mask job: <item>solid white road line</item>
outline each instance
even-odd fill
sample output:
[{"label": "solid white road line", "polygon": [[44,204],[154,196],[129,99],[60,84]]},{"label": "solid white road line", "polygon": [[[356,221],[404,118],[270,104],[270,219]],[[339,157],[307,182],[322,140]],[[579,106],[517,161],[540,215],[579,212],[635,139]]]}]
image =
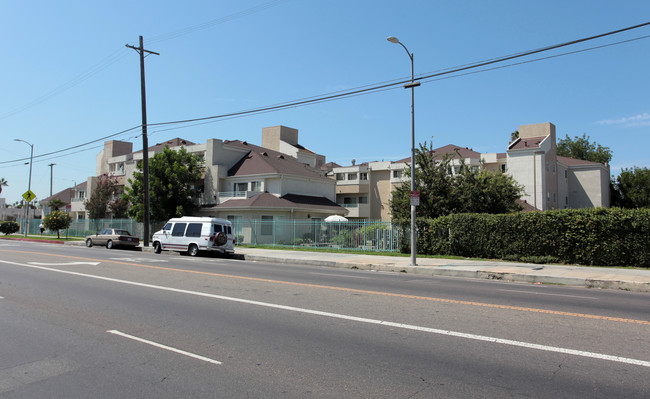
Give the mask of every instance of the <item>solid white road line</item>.
[{"label": "solid white road line", "polygon": [[43,270],[129,285],[210,298],[295,312],[366,323],[399,328],[436,334],[513,346],[584,357],[617,362],[650,368],[650,361],[641,360],[597,353],[531,343],[452,331],[392,322],[333,313],[289,306],[224,296],[174,288],[136,282],[51,268],[2,260],[1,263]]},{"label": "solid white road line", "polygon": [[180,354],[200,360],[218,365],[222,364],[221,362],[202,356],[188,352],[175,348],[144,339],[121,332],[117,330],[109,330],[108,333],[120,336],[150,345],[156,347]]}]

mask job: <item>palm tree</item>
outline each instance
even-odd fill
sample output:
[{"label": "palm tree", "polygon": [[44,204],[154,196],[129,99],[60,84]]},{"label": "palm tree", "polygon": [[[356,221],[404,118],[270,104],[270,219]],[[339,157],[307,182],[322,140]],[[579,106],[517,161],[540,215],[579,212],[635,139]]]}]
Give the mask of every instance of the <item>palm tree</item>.
[{"label": "palm tree", "polygon": [[8,186],[8,183],[4,178],[0,178],[0,194],[2,191],[2,187],[4,186]]}]

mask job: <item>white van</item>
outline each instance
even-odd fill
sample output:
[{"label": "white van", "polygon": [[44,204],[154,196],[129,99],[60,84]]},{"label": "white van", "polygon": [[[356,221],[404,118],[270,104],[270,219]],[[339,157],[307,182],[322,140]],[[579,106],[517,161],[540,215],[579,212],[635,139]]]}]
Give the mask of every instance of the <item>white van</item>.
[{"label": "white van", "polygon": [[201,251],[214,251],[226,254],[234,254],[234,236],[231,222],[224,219],[209,217],[187,217],[176,218],[170,219],[163,228],[163,229],[154,233],[152,240],[155,253],[160,253],[164,250],[176,251],[186,253],[192,256],[196,256]]}]

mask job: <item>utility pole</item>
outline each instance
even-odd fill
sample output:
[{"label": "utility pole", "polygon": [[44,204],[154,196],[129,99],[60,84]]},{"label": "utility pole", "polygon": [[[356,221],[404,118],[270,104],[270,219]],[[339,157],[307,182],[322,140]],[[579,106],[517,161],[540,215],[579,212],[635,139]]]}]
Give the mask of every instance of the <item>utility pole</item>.
[{"label": "utility pole", "polygon": [[53,176],[53,166],[57,164],[54,163],[48,164],[51,170],[50,177],[50,197],[52,197],[53,193],[52,194]]},{"label": "utility pole", "polygon": [[149,200],[149,176],[148,153],[147,123],[146,110],[145,67],[144,60],[145,54],[150,54],[161,55],[155,52],[144,49],[143,42],[143,37],[139,35],[139,47],[135,47],[127,44],[126,47],[136,50],[140,56],[141,93],[142,113],[142,128],[143,150],[143,172],[144,204],[144,222],[143,243],[144,247],[149,246],[150,207]]}]

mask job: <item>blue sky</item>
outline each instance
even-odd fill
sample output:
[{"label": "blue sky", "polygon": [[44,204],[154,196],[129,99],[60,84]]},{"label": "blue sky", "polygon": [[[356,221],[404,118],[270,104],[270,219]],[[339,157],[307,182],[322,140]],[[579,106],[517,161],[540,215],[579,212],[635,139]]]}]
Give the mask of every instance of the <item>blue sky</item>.
[{"label": "blue sky", "polygon": [[[22,158],[29,157],[29,145],[12,140],[18,138],[34,144],[34,156],[61,150],[111,135],[141,124],[139,59],[137,53],[124,45],[136,45],[141,34],[146,48],[161,54],[146,57],[147,103],[149,124],[226,114],[409,77],[410,59],[401,47],[385,39],[396,35],[415,55],[415,71],[417,75],[587,37],[650,21],[650,2],[585,0],[559,1],[466,1],[298,0],[72,1],[3,1],[0,24],[2,62],[0,66],[0,175],[10,183],[0,195],[13,204],[27,189],[29,167]],[[622,167],[650,166],[650,37],[598,49],[500,69],[425,83],[415,90],[416,142],[432,141],[436,147],[451,144],[470,147],[479,152],[505,152],[510,133],[525,123],[553,122],[560,138],[585,134],[613,151],[611,173],[617,175]],[[301,144],[339,164],[406,158],[410,152],[410,92],[402,87],[323,103],[174,129],[155,127],[149,129],[150,146],[178,136],[200,144],[209,138],[246,140],[260,145],[262,127],[284,125],[298,129]],[[95,159],[104,141],[33,160],[32,189],[40,200],[50,195],[50,162],[53,166],[53,193],[83,181],[95,174]],[[521,60],[527,60],[649,36],[650,26]],[[135,151],[143,146],[137,130],[113,138],[133,142]]]}]

